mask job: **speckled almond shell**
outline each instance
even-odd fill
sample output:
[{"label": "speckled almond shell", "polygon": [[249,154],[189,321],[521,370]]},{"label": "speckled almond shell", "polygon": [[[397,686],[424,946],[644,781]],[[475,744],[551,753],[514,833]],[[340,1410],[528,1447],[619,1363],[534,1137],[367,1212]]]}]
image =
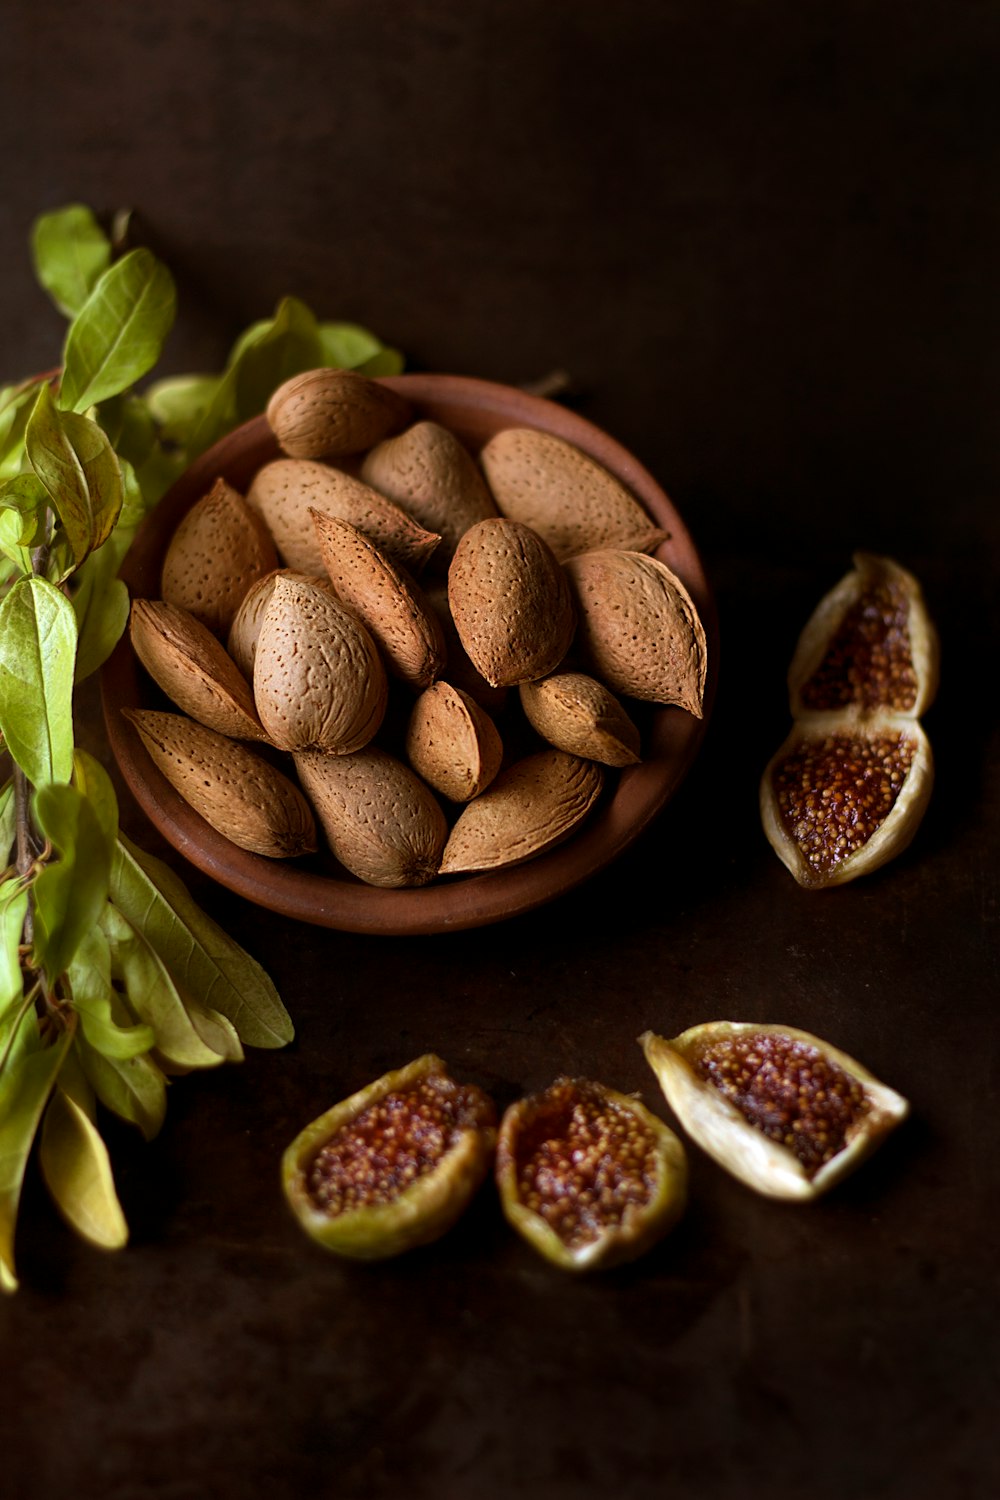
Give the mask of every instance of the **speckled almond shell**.
[{"label": "speckled almond shell", "polygon": [[493,686],[512,686],[547,675],[561,663],[573,638],[575,615],[566,576],[548,544],[529,526],[503,517],[481,521],[465,533],[457,548],[448,574],[448,597],[454,624],[466,653],[479,673]]},{"label": "speckled almond shell", "polygon": [[[799,884],[811,890],[840,885],[879,868],[904,850],[911,841],[925,813],[933,789],[934,771],[932,749],[919,723],[907,715],[879,714],[855,721],[839,713],[811,716],[795,723],[788,737],[766,766],[760,785],[760,811],[764,831],[773,848]],[[830,869],[815,868],[783,818],[774,777],[788,757],[809,742],[821,746],[828,737],[847,736],[848,742],[902,735],[913,745],[913,759],[889,814],[861,846]],[[815,784],[815,797],[821,802],[836,795],[837,788]]]},{"label": "speckled almond shell", "polygon": [[277,578],[282,577],[328,588],[328,581],[325,575],[309,575],[293,569],[279,569],[261,577],[247,592],[231,624],[226,643],[226,651],[248,683],[252,683],[257,644],[262,623]]},{"label": "speckled almond shell", "polygon": [[316,850],[316,824],[308,805],[298,788],[270,763],[247,748],[184,716],[151,710],[124,710],[125,717],[135,726],[152,760],[178,793],[218,832],[243,849],[272,858],[290,858]]},{"label": "speckled almond shell", "polygon": [[481,795],[464,807],[448,838],[441,864],[442,875],[515,866],[560,843],[581,823],[596,801],[603,786],[604,772],[598,764],[553,748],[538,752],[513,763]]},{"label": "speckled almond shell", "polygon": [[638,729],[609,689],[592,677],[579,672],[559,672],[533,683],[522,684],[519,691],[525,715],[537,733],[555,747],[615,768],[638,763],[640,759],[640,737]]},{"label": "speckled almond shell", "polygon": [[439,533],[443,542],[432,562],[447,564],[463,534],[476,522],[497,514],[496,506],[476,461],[459,439],[448,429],[432,421],[420,421],[398,435],[376,445],[362,462],[361,474],[365,481],[404,509],[431,532]]},{"label": "speckled almond shell", "polygon": [[[794,719],[839,707],[851,718],[886,710],[918,717],[932,704],[939,683],[939,642],[916,577],[893,560],[858,551],[853,557],[853,569],[821,600],[801,633],[788,673],[790,709]],[[870,630],[878,613],[877,593],[887,593],[897,601],[906,624],[901,630],[894,620],[883,638],[873,638],[874,655],[882,659],[874,663],[891,675],[884,681],[859,678],[863,667],[871,675],[873,661],[846,660],[837,679],[845,702],[811,702],[810,685],[825,664],[829,667],[829,653],[844,619],[856,605],[866,606],[871,616],[866,623]],[[895,687],[891,680],[893,661],[908,660],[914,677],[906,702],[894,701]]]},{"label": "speckled almond shell", "polygon": [[[669,1040],[647,1031],[638,1040],[671,1108],[690,1137],[726,1170],[754,1190],[770,1198],[803,1202],[819,1197],[858,1166],[910,1110],[907,1101],[850,1056],[809,1032],[770,1023],[718,1021],[700,1024]],[[750,1123],[728,1098],[696,1070],[699,1057],[715,1043],[751,1034],[778,1037],[816,1048],[828,1062],[844,1071],[862,1086],[870,1105],[844,1146],[810,1178],[794,1152]]]},{"label": "speckled almond shell", "polygon": [[596,461],[562,438],[532,428],[501,429],[482,449],[480,461],[500,513],[528,525],[544,537],[560,559],[591,550],[608,547],[648,552],[667,538],[627,489]]},{"label": "speckled almond shell", "polygon": [[266,407],[266,418],[282,450],[290,457],[309,459],[331,458],[359,453],[404,427],[413,415],[409,403],[395,391],[354,371],[320,368],[294,376],[275,390]]},{"label": "speckled almond shell", "polygon": [[506,687],[494,686],[487,682],[468,657],[452,618],[446,580],[429,585],[424,592],[427,601],[441,625],[445,643],[447,679],[456,687],[467,693],[491,715],[499,713],[505,705],[509,691]]},{"label": "speckled almond shell", "polygon": [[436,876],[447,833],[447,820],[433,793],[407,765],[381,749],[371,746],[354,754],[335,758],[315,752],[297,753],[294,758],[301,785],[312,804],[333,854],[347,870],[369,885],[390,888],[424,886]]},{"label": "speckled almond shell", "polygon": [[261,722],[275,746],[287,750],[319,749],[333,755],[349,754],[367,744],[380,727],[387,703],[387,682],[375,642],[356,613],[336,598],[325,585],[279,575],[267,603],[258,638],[253,677],[254,696]]},{"label": "speckled almond shell", "polygon": [[644,701],[679,706],[701,718],[707,667],[706,636],[694,604],[680,579],[661,561],[638,552],[607,549],[588,552],[567,560],[564,567],[571,584],[578,617],[576,645],[590,671],[614,691]]},{"label": "speckled almond shell", "polygon": [[502,740],[492,720],[470,695],[440,680],[424,691],[415,702],[408,721],[405,740],[407,758],[415,771],[435,790],[452,802],[465,803],[481,793],[494,779],[500,768],[503,756]]},{"label": "speckled almond shell", "polygon": [[418,585],[369,539],[349,523],[314,511],[312,517],[322,559],[334,593],[363,619],[382,652],[388,671],[419,692],[440,674],[445,660],[445,644],[441,626]]},{"label": "speckled almond shell", "polygon": [[282,558],[290,567],[308,573],[321,573],[324,568],[310,513],[314,509],[347,521],[365,534],[396,563],[418,574],[438,546],[441,537],[425,528],[391,499],[354,476],[317,461],[285,458],[272,461],[259,470],[247,491],[247,503],[263,518]]},{"label": "speckled almond shell", "polygon": [[164,557],[160,592],[164,601],[186,609],[220,637],[226,633],[247,590],[256,580],[279,565],[271,535],[240,493],[220,477],[209,492],[188,511],[174,533]]},{"label": "speckled almond shell", "polygon": [[187,611],[161,601],[133,600],[129,620],[130,639],[140,661],[160,688],[183,713],[222,734],[239,739],[262,740],[267,739],[258,717],[250,688],[237,666],[210,630]]}]

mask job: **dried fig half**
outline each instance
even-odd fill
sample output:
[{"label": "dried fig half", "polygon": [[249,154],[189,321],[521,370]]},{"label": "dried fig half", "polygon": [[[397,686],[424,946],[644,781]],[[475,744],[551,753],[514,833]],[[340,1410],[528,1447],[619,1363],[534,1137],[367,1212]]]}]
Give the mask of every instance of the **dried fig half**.
[{"label": "dried fig half", "polygon": [[489,1171],[496,1140],[496,1112],[492,1100],[479,1088],[452,1081],[442,1059],[427,1053],[401,1069],[391,1071],[322,1114],[293,1140],[282,1157],[282,1182],[286,1199],[305,1231],[325,1248],[354,1260],[382,1260],[436,1240],[456,1222]]},{"label": "dried fig half", "polygon": [[856,716],[883,710],[918,718],[932,702],[938,683],[939,649],[937,634],[926,609],[920,585],[912,574],[891,559],[858,551],[853,558],[854,568],[820,602],[800,636],[789,671],[790,708],[794,718],[837,711]]},{"label": "dried fig half", "polygon": [[814,1200],[855,1168],[908,1112],[907,1100],[879,1081],[856,1060],[808,1032],[789,1027],[751,1023],[715,1022],[693,1027],[670,1041],[647,1031],[638,1039],[670,1105],[687,1134],[722,1166],[754,1190],[776,1199]]},{"label": "dried fig half", "polygon": [[543,1257],[563,1269],[575,1271],[605,1268],[638,1258],[677,1222],[687,1203],[687,1162],[679,1137],[637,1100],[589,1079],[559,1077],[547,1090],[520,1100],[504,1112],[498,1137],[496,1175],[503,1210],[509,1222]]},{"label": "dried fig half", "polygon": [[799,884],[810,889],[838,885],[880,867],[901,852],[912,839],[927,807],[933,783],[933,759],[930,744],[917,721],[906,716],[881,715],[852,720],[836,713],[798,721],[765,770],[760,786],[760,811],[766,837]]}]

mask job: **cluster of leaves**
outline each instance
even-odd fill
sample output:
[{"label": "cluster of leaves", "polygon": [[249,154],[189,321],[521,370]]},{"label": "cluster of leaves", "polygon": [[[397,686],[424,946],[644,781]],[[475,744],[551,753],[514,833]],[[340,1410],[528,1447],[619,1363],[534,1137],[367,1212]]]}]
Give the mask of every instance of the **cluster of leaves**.
[{"label": "cluster of leaves", "polygon": [[400,356],[356,325],[322,323],[296,298],[283,299],[272,318],[245,331],[220,375],[170,377],[137,392],[134,385],[154,368],[174,318],[176,298],[170,271],[146,248],[123,249],[84,206],[71,206],[36,221],[32,241],[37,277],[69,321],[59,370],[0,390],[0,732],[10,775],[0,796],[0,1288],[15,1288],[14,1237],[24,1175],[35,1143],[44,1180],[64,1218],[82,1236],[109,1249],[126,1243],[127,1227],[114,1185],[98,1104],[153,1137],[163,1122],[169,1076],[242,1058],[242,1045],[276,1048],[292,1038],[290,1018],[265,971],[199,908],[171,869],[133,846],[120,831],[114,787],[102,764],[74,744],[74,690],[104,662],[125,627],[130,603],[117,571],[139,520],[186,464],[231,427],[262,410],[273,388],[292,373],[326,363],[384,374],[401,368]]}]

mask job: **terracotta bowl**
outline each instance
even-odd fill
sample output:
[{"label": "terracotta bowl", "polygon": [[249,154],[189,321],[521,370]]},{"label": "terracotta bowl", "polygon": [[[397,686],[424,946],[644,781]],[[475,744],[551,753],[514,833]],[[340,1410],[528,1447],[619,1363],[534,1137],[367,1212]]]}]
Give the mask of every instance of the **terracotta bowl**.
[{"label": "terracotta bowl", "polygon": [[[627,485],[670,536],[656,554],[683,579],[700,611],[708,637],[709,667],[704,720],[676,708],[639,709],[645,760],[620,772],[610,772],[601,801],[578,831],[564,843],[522,865],[496,872],[447,878],[418,889],[388,890],[363,885],[327,856],[292,862],[270,860],[234,846],[193,811],[157,770],[122,709],[164,705],[161,695],[139,664],[126,635],[102,671],[103,706],[110,744],[128,787],[151,822],[186,860],[227,888],[261,906],[306,922],[345,931],[389,935],[435,933],[487,925],[534,909],[574,887],[618,857],[665,807],[692,763],[702,739],[714,693],[718,656],[715,611],[702,564],[684,523],[664,492],[638,462],[609,436],[573,412],[513,388],[466,377],[414,374],[384,381],[407,396],[418,415],[448,425],[475,453],[494,432],[511,425],[532,426],[558,435],[590,454]],[[238,428],[196,460],[167,493],[139,531],[121,572],[133,597],[159,598],[161,567],[167,544],[180,519],[220,475],[244,491],[256,470],[279,453],[263,416]]]}]

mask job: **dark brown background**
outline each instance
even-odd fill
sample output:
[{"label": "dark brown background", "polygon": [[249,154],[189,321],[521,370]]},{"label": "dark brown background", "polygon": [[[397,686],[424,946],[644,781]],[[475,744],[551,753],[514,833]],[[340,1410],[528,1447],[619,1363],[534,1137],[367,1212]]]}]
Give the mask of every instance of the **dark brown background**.
[{"label": "dark brown background", "polygon": [[[125,1254],[106,1258],[70,1238],[31,1177],[18,1246],[23,1290],[0,1305],[2,1484],[5,1500],[65,1493],[116,1500],[395,1495],[581,1500],[597,1497],[992,1497],[998,1489],[996,1006],[997,681],[1000,11],[992,4],[598,2],[379,3],[355,0],[89,6],[9,2],[3,8],[0,378],[14,379],[57,360],[62,325],[32,281],[26,235],[36,213],[72,200],[133,209],[178,278],[182,310],[163,368],[216,368],[235,333],[293,291],[323,315],[367,322],[421,367],[519,383],[565,368],[579,409],[631,448],[667,488],[694,531],[717,591],[723,642],[719,701],[700,761],[673,805],[620,865],[543,912],[474,934],[387,942],[315,930],[254,910],[177,863],[199,898],[272,972],[299,1027],[295,1046],[173,1087],[166,1129],[150,1148],[112,1127],[117,1177],[134,1238]],[[912,1100],[913,1120],[855,1177],[818,1206],[796,1209],[759,1200],[691,1150],[693,1204],[680,1229],[635,1268],[579,1282],[552,1271],[506,1229],[489,1192],[440,1245],[383,1267],[356,1268],[323,1256],[291,1223],[276,1184],[279,1152],[308,1117],[390,1066],[433,1048],[504,1103],[564,1071],[596,1074],[664,1109],[633,1038],[723,1016],[799,1023],[854,1053]],[[927,720],[939,782],[917,842],[892,867],[836,893],[800,892],[765,843],[755,810],[759,770],[787,729],[784,674],[801,623],[859,546],[888,552],[919,573],[943,636],[942,691]],[[160,846],[129,802],[123,821],[149,848]],[[84,731],[101,747],[95,704],[87,701]]]}]

